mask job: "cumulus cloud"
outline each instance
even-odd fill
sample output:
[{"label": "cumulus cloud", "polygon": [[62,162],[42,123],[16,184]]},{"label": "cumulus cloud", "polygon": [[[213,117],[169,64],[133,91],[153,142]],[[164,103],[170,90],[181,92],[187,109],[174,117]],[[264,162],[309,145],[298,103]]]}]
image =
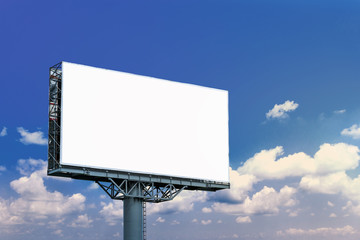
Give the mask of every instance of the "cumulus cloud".
[{"label": "cumulus cloud", "polygon": [[94,190],[99,188],[99,185],[95,182],[92,183],[88,186],[88,190]]},{"label": "cumulus cloud", "polygon": [[249,216],[245,216],[245,217],[244,217],[241,216],[237,217],[235,221],[238,223],[251,223],[252,221],[250,217]]},{"label": "cumulus cloud", "polygon": [[283,147],[279,146],[269,150],[263,150],[259,153],[255,154],[253,157],[246,161],[244,165],[237,169],[240,174],[250,174],[255,176],[259,179],[283,179],[287,177],[302,176],[310,174],[312,175],[337,173],[336,172],[354,169],[358,166],[360,158],[359,153],[359,148],[355,146],[346,144],[345,143],[331,144],[326,143],[321,145],[319,150],[315,154],[313,158],[302,152],[297,153],[280,158],[284,153]]},{"label": "cumulus cloud", "polygon": [[287,209],[286,212],[287,212],[289,217],[297,217],[299,213],[301,210],[302,209],[297,209],[295,210],[291,209]]},{"label": "cumulus cloud", "polygon": [[274,119],[280,119],[287,118],[288,116],[287,112],[289,112],[293,111],[298,108],[299,104],[298,104],[293,101],[286,100],[283,104],[275,104],[273,108],[266,113],[266,118],[269,119],[273,118]]},{"label": "cumulus cloud", "polygon": [[45,138],[44,137],[44,133],[40,131],[32,132],[32,133],[22,127],[18,127],[17,130],[20,134],[21,135],[20,142],[21,142],[26,145],[31,144],[43,145],[47,145],[48,144],[48,140]]},{"label": "cumulus cloud", "polygon": [[360,191],[359,193],[360,186],[360,175],[356,178],[352,178],[347,175],[344,171],[339,172],[322,176],[304,176],[301,180],[299,186],[304,189],[310,192],[328,194],[341,194],[350,200],[360,203]]},{"label": "cumulus cloud", "polygon": [[359,153],[359,147],[343,143],[331,144],[325,143],[320,146],[319,150],[315,153],[313,157],[301,152],[286,156],[284,156],[284,149],[280,146],[267,150],[263,150],[246,161],[244,165],[238,168],[238,172],[240,176],[245,174],[254,176],[257,181],[261,181],[271,179],[284,179],[288,177],[300,177],[299,187],[302,189],[312,193],[333,194],[340,194],[350,200],[360,204],[360,192],[357,190],[360,189],[360,177],[354,178],[347,175],[346,171],[356,169],[359,165],[360,158]]},{"label": "cumulus cloud", "polygon": [[253,185],[258,181],[254,175],[245,173],[241,174],[238,171],[234,170],[230,167],[229,171],[230,175],[230,184],[231,188],[213,193],[208,194],[208,199],[214,201],[221,202],[238,203],[244,201],[248,195],[249,191],[253,190]]},{"label": "cumulus cloud", "polygon": [[20,159],[18,160],[16,169],[23,175],[32,175],[30,174],[36,171],[38,175],[42,176],[40,177],[45,177],[46,175],[47,162],[43,160],[39,159],[34,159],[31,158],[27,159]]},{"label": "cumulus cloud", "polygon": [[358,205],[354,205],[352,201],[348,201],[346,205],[342,208],[342,210],[350,212],[360,216],[360,202]]},{"label": "cumulus cloud", "polygon": [[78,193],[73,195],[69,197],[65,196],[61,193],[56,191],[52,192],[47,191],[43,180],[41,176],[34,172],[28,177],[22,177],[19,179],[15,180],[10,183],[11,187],[22,196],[16,200],[11,204],[11,208],[12,212],[16,214],[20,214],[26,212],[34,216],[46,216],[51,215],[60,216],[76,211],[84,209],[84,203],[86,198],[82,194]]},{"label": "cumulus cloud", "polygon": [[123,201],[114,201],[107,204],[103,202],[101,202],[102,208],[100,211],[100,214],[104,217],[106,222],[111,226],[113,226],[117,224],[119,220],[121,220],[123,217]]},{"label": "cumulus cloud", "polygon": [[207,225],[212,223],[212,220],[201,220],[201,224],[203,225]]},{"label": "cumulus cloud", "polygon": [[[47,176],[47,162],[43,160],[39,159],[34,159],[31,158],[27,159],[20,159],[18,160],[16,170],[18,170],[20,174],[27,176],[31,176],[31,173],[35,172],[40,176],[45,179],[45,178],[49,178],[49,176]],[[62,181],[68,182],[73,180],[70,178],[56,177],[50,177],[50,178]]]},{"label": "cumulus cloud", "polygon": [[6,167],[1,165],[0,166],[0,172],[5,171],[6,171]]},{"label": "cumulus cloud", "polygon": [[194,204],[196,202],[205,202],[207,199],[207,193],[203,191],[183,191],[171,201],[160,203],[162,204],[151,203],[153,204],[148,204],[147,211],[148,214],[154,214],[156,213],[161,214],[165,214],[181,212],[188,212],[193,210]]},{"label": "cumulus cloud", "polygon": [[[75,212],[83,210],[85,206],[85,202],[86,198],[80,193],[73,194],[72,196],[66,196],[59,192],[55,191],[54,192],[48,191],[44,183],[44,170],[42,160],[34,160],[33,165],[37,165],[41,168],[30,173],[24,171],[23,173],[27,175],[11,182],[10,186],[20,197],[16,199],[6,200],[0,198],[0,222],[6,225],[11,224],[16,224],[37,221],[45,219],[51,216],[57,218]],[[18,162],[21,164],[22,160]]]},{"label": "cumulus cloud", "polygon": [[357,232],[352,226],[348,225],[345,226],[341,228],[328,228],[326,227],[322,228],[310,229],[290,228],[286,230],[282,231],[278,231],[276,235],[284,237],[289,236],[305,236],[309,237],[314,236],[321,236],[325,237],[338,236],[346,236],[356,234]]},{"label": "cumulus cloud", "polygon": [[360,139],[360,126],[357,124],[355,124],[350,127],[351,128],[346,128],[341,131],[341,135],[346,136],[352,137],[354,139]]},{"label": "cumulus cloud", "polygon": [[7,135],[7,128],[5,127],[4,126],[0,133],[0,137],[3,137]]},{"label": "cumulus cloud", "polygon": [[281,207],[293,207],[296,203],[295,197],[296,189],[291,187],[285,186],[278,192],[273,188],[265,186],[262,190],[254,194],[250,199],[249,195],[242,203],[238,204],[234,204],[215,202],[212,206],[213,210],[217,212],[225,213],[230,214],[247,215],[264,214],[273,215],[278,213]]},{"label": "cumulus cloud", "polygon": [[43,145],[47,145],[48,144],[48,140],[45,138],[44,137],[44,133],[40,131],[33,132],[29,132],[29,131],[21,127],[18,127],[17,130],[20,134],[21,135],[20,142],[21,142],[26,145],[31,144]]},{"label": "cumulus cloud", "polygon": [[80,215],[74,220],[72,222],[70,226],[75,228],[79,228],[79,227],[83,228],[87,228],[91,227],[91,223],[94,221],[90,219],[87,214],[83,214],[85,215]]},{"label": "cumulus cloud", "polygon": [[205,213],[211,213],[212,211],[212,209],[210,208],[204,207],[203,209],[202,207],[202,212]]}]

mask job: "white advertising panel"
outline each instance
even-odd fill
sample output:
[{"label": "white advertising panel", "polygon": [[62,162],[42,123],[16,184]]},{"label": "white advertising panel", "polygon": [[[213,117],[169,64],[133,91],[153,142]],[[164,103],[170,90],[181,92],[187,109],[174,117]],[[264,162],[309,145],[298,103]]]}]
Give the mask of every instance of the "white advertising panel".
[{"label": "white advertising panel", "polygon": [[228,91],[176,82],[76,64],[62,62],[61,141],[60,163],[66,165],[104,169],[187,178],[225,182],[229,182],[228,105]]}]

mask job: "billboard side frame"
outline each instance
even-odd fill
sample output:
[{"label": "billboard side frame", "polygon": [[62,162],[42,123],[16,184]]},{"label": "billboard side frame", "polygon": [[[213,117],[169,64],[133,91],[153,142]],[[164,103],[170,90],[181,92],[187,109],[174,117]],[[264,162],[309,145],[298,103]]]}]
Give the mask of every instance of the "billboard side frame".
[{"label": "billboard side frame", "polygon": [[60,157],[61,147],[60,149],[61,141],[61,102],[62,90],[61,92],[62,86],[62,62],[59,63],[49,68],[49,112],[48,135],[48,170],[54,169],[60,166]]}]

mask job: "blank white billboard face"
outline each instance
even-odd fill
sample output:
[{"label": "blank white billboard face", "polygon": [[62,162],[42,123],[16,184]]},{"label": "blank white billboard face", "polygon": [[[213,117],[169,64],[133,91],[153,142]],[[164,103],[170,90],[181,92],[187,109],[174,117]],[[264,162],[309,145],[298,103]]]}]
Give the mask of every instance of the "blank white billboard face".
[{"label": "blank white billboard face", "polygon": [[148,77],[63,62],[61,117],[61,155],[60,163],[66,165],[90,167],[140,173],[225,182],[229,182],[228,133],[228,91],[221,90]]}]

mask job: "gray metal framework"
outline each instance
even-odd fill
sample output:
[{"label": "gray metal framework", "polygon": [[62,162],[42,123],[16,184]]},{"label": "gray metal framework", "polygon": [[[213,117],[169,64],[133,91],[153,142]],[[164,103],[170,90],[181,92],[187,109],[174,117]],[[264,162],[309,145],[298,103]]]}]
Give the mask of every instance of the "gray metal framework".
[{"label": "gray metal framework", "polygon": [[50,68],[49,89],[49,121],[48,144],[48,169],[55,169],[60,167],[59,158],[60,160],[60,138],[61,130],[60,132],[61,126],[61,91],[62,83],[61,85],[62,75],[62,64],[58,63]]},{"label": "gray metal framework", "polygon": [[96,181],[103,190],[113,199],[118,200],[122,200],[126,198],[132,197],[141,199],[145,202],[151,202],[155,203],[167,201],[174,199],[186,186],[178,188],[172,184],[168,184],[164,186],[157,185],[153,182],[143,182],[139,181],[137,182],[125,180],[121,180],[109,178],[109,182],[102,182]]}]

